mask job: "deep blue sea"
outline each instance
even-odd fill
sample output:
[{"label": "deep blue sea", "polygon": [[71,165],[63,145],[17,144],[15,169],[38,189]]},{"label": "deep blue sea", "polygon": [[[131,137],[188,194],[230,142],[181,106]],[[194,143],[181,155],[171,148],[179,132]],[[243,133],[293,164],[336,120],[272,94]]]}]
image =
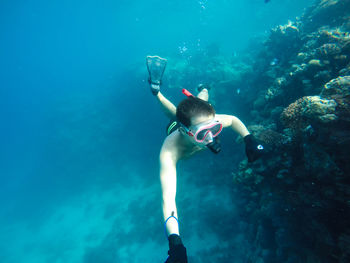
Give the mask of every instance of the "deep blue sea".
[{"label": "deep blue sea", "polygon": [[[145,61],[146,55],[159,55],[168,58],[171,64],[171,56],[188,56],[211,45],[220,49],[221,54],[229,56],[242,53],[255,42],[265,38],[272,28],[301,16],[304,9],[313,3],[309,0],[272,0],[266,4],[263,0],[151,0],[147,1],[107,0],[55,0],[49,1],[1,0],[0,5],[0,194],[0,263],[140,263],[165,262],[169,244],[165,236],[162,216],[158,158],[168,120],[149,90]],[[217,263],[234,262],[247,262],[247,254],[251,247],[245,240],[244,224],[237,207],[239,199],[232,190],[231,174],[245,157],[243,145],[235,142],[237,136],[228,132],[223,134],[224,149],[219,157],[206,152],[178,165],[178,208],[180,215],[180,230],[187,248],[190,263],[205,263],[203,251],[209,255],[222,254]],[[176,104],[184,97],[179,90],[169,89],[164,84],[161,91]],[[240,109],[236,107],[235,112],[224,112],[240,117]],[[209,172],[215,173],[216,177],[209,177]],[[201,82],[193,76],[192,82]],[[221,237],[224,231],[226,236],[225,241]],[[186,88],[194,91],[196,86]]]}]

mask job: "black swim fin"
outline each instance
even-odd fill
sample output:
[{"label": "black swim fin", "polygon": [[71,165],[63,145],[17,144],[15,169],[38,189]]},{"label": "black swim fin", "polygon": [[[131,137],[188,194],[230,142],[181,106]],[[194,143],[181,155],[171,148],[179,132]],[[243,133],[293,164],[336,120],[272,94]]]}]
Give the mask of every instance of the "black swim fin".
[{"label": "black swim fin", "polygon": [[148,80],[151,86],[152,92],[156,92],[157,93],[153,95],[156,95],[159,91],[159,90],[162,80],[163,75],[166,67],[167,61],[167,60],[158,56],[147,56],[146,60],[147,68],[149,74],[149,78]]}]

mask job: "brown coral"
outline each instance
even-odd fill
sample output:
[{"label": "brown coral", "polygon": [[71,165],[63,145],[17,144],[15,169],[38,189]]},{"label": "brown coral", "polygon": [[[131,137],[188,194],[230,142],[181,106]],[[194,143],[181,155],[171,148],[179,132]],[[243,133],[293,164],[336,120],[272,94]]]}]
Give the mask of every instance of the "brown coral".
[{"label": "brown coral", "polygon": [[331,43],[327,43],[316,49],[317,54],[322,58],[327,59],[332,58],[336,55],[340,54],[341,53],[341,49],[337,44]]},{"label": "brown coral", "polygon": [[332,122],[338,119],[336,112],[337,102],[333,99],[323,99],[318,96],[306,96],[299,99],[295,102],[291,104],[282,112],[281,117],[281,121],[286,127],[290,128],[294,131],[300,131],[307,126],[312,123],[318,122],[323,124]]},{"label": "brown coral", "polygon": [[321,95],[326,96],[338,95],[345,96],[350,96],[350,76],[346,76],[342,77],[339,77],[330,81],[324,85],[324,86],[321,92]]},{"label": "brown coral", "polygon": [[342,76],[344,77],[339,77],[330,81],[326,84],[324,86],[321,92],[321,95],[327,98],[332,99],[337,103],[337,108],[336,108],[338,119],[348,122],[350,121],[350,76]]},{"label": "brown coral", "polygon": [[266,129],[259,134],[258,133],[257,138],[265,144],[273,147],[274,148],[279,147],[288,143],[289,138],[286,136],[271,129]]},{"label": "brown coral", "polygon": [[282,123],[287,127],[292,129],[294,131],[300,130],[305,127],[307,126],[307,124],[305,118],[302,113],[303,113],[303,108],[305,100],[304,97],[303,97],[291,104],[286,108],[283,111],[280,118]]}]

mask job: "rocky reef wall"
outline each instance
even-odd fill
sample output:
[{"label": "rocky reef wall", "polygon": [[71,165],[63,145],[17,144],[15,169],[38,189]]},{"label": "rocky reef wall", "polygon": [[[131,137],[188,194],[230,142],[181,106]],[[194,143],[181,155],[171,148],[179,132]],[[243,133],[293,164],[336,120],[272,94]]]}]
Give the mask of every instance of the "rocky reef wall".
[{"label": "rocky reef wall", "polygon": [[250,105],[251,131],[267,145],[268,151],[266,156],[252,165],[242,161],[238,172],[233,175],[235,181],[243,186],[246,199],[246,216],[251,222],[250,238],[256,248],[250,257],[252,262],[350,262],[350,166],[349,162],[350,152],[350,41],[349,28],[350,1],[329,1],[323,0],[310,7],[301,18],[272,30],[252,67],[251,77],[247,78],[250,89],[246,94],[251,94],[255,90],[259,96],[246,97],[246,103]]}]

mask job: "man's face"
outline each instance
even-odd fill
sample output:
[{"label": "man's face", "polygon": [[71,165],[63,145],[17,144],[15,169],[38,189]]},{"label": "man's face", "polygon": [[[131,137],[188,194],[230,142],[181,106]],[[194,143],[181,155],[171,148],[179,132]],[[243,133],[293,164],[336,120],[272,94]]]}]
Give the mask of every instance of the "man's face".
[{"label": "man's face", "polygon": [[[213,115],[201,115],[199,116],[198,116],[191,118],[191,124],[189,128],[192,133],[194,134],[199,127],[201,127],[201,125],[204,125],[209,123],[213,121],[215,116]],[[203,142],[199,142],[194,139],[194,137],[187,134],[187,135],[191,140],[194,143],[199,146],[204,147],[209,143],[213,142],[213,137],[211,133],[209,133]]]}]

